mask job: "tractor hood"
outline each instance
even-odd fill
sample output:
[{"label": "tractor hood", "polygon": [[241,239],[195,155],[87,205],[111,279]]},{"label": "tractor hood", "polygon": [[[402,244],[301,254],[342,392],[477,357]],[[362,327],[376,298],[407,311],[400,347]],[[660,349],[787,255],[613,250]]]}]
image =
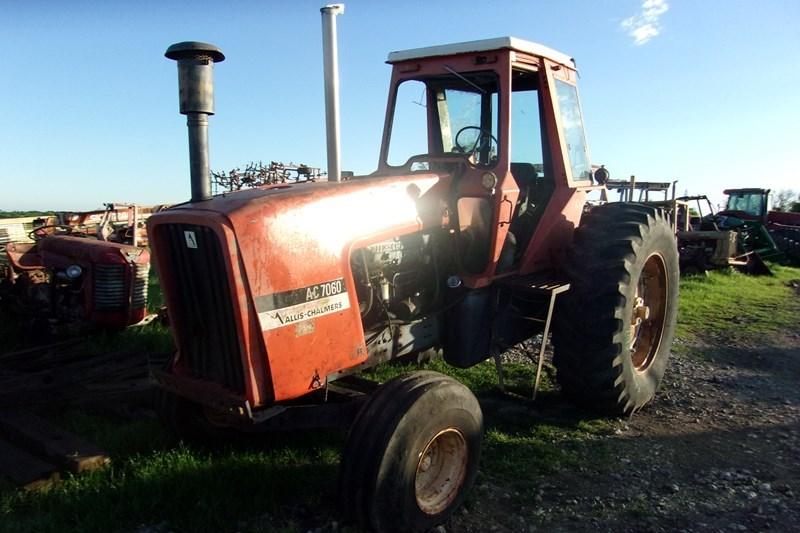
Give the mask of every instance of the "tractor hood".
[{"label": "tractor hood", "polygon": [[[162,280],[179,351],[190,352],[216,346],[213,336],[229,327],[237,329],[242,367],[264,375],[256,377],[245,372],[245,393],[251,405],[297,397],[324,383],[328,374],[357,364],[367,357],[350,257],[354,248],[425,229],[447,225],[447,199],[452,179],[450,174],[421,173],[403,176],[353,178],[345,182],[283,184],[222,195],[203,202],[183,204],[149,217],[148,232]],[[223,314],[233,315],[236,325],[214,326],[216,320],[227,320]],[[227,378],[205,375],[225,384]]]},{"label": "tractor hood", "polygon": [[248,281],[254,287],[272,290],[284,290],[288,279],[307,279],[315,277],[308,271],[308,257],[314,256],[315,261],[349,261],[349,249],[354,246],[442,224],[446,208],[446,194],[451,175],[427,173],[397,177],[358,177],[345,182],[311,182],[276,185],[224,194],[204,202],[182,204],[152,217],[156,225],[161,218],[206,217],[230,227],[234,231],[240,252],[251,256],[242,256],[248,268]]}]

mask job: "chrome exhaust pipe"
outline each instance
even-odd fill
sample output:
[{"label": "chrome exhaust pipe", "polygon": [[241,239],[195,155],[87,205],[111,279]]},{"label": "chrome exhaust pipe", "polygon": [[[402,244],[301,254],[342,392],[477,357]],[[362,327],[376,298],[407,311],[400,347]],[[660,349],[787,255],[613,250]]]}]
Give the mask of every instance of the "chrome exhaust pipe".
[{"label": "chrome exhaust pipe", "polygon": [[344,4],[331,4],[320,9],[322,16],[323,61],[326,115],[327,163],[327,173],[329,181],[341,182],[340,143],[339,86],[338,57],[336,15],[344,14]]},{"label": "chrome exhaust pipe", "polygon": [[208,139],[208,116],[214,114],[213,63],[223,61],[225,57],[218,47],[211,44],[196,42],[182,42],[171,45],[165,53],[165,57],[177,61],[179,81],[179,105],[180,113],[186,115],[189,141],[191,188],[191,200],[195,202],[208,200],[212,197],[211,192]]}]

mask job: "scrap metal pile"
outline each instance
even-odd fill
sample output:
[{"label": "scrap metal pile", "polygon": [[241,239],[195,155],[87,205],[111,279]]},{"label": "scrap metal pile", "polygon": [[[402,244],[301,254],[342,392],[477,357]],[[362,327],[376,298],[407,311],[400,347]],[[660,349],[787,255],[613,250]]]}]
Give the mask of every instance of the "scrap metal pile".
[{"label": "scrap metal pile", "polygon": [[105,209],[99,210],[79,212],[57,212],[51,225],[57,228],[70,228],[70,233],[78,233],[97,238],[99,240],[145,247],[148,243],[145,222],[149,216],[164,209],[169,206],[163,205],[143,206],[127,203],[106,203]]},{"label": "scrap metal pile", "polygon": [[0,219],[0,249],[10,243],[31,242],[38,237],[56,234],[70,234],[80,236],[88,236],[99,240],[144,247],[148,245],[145,224],[148,217],[166,208],[166,205],[143,206],[129,203],[105,203],[103,209],[87,211],[58,211],[46,216],[34,216],[18,218]]},{"label": "scrap metal pile", "polygon": [[250,162],[242,169],[237,167],[227,172],[211,172],[211,178],[215,194],[237,191],[243,189],[289,182],[314,181],[325,175],[319,168],[310,167],[304,164],[284,163],[272,161],[268,166],[259,161],[258,163]]}]

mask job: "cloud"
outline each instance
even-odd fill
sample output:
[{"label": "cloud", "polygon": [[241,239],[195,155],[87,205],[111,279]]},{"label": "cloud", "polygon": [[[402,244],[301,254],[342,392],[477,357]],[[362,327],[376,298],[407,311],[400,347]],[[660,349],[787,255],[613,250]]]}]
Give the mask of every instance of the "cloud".
[{"label": "cloud", "polygon": [[659,21],[660,17],[669,9],[668,3],[664,0],[643,0],[641,7],[641,12],[622,21],[621,25],[634,40],[634,44],[638,46],[646,43],[660,34],[661,28]]}]

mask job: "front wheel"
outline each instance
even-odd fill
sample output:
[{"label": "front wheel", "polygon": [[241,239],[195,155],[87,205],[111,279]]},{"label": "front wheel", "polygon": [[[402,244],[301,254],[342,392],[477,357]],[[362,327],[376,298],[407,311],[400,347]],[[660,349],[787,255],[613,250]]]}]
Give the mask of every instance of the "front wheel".
[{"label": "front wheel", "polygon": [[557,313],[554,334],[554,360],[561,389],[578,404],[613,414],[631,414],[652,400],[663,377],[670,353],[677,313],[679,268],[676,239],[662,211],[645,205],[625,203],[614,203],[597,207],[585,216],[575,234],[567,265],[567,273],[572,285]]},{"label": "front wheel", "polygon": [[422,371],[401,376],[382,386],[362,409],[351,427],[343,454],[340,478],[341,502],[346,518],[357,522],[363,529],[381,532],[410,532],[427,530],[447,520],[463,501],[477,474],[483,425],[481,409],[473,394],[461,383],[436,372]]},{"label": "front wheel", "polygon": [[230,429],[212,424],[206,412],[202,406],[185,398],[179,396],[169,391],[159,388],[157,392],[157,414],[163,426],[179,439],[189,442],[205,443],[221,441],[230,433]]}]

